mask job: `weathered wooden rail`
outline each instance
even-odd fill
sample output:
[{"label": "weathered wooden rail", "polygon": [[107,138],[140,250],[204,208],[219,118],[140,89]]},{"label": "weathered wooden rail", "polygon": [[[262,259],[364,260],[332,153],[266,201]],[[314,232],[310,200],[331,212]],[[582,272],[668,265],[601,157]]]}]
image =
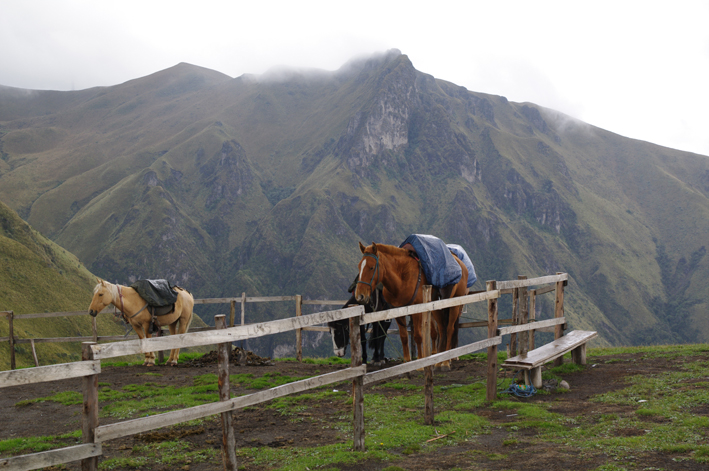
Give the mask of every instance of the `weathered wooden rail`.
[{"label": "weathered wooden rail", "polygon": [[[223,460],[225,469],[237,470],[231,413],[244,407],[330,384],[351,380],[353,385],[353,449],[364,450],[364,386],[422,368],[425,375],[424,393],[426,398],[424,414],[425,423],[433,424],[433,387],[432,368],[434,364],[487,348],[487,401],[494,401],[497,395],[497,346],[501,344],[503,335],[515,335],[552,327],[560,338],[564,324],[563,293],[567,275],[560,273],[555,276],[487,283],[486,291],[448,300],[442,300],[367,314],[362,306],[322,312],[266,322],[227,327],[224,314],[215,318],[216,330],[187,333],[165,337],[100,344],[92,341],[83,343],[81,362],[0,372],[0,388],[25,384],[77,377],[81,377],[84,402],[82,416],[83,445],[39,453],[0,459],[0,468],[14,471],[27,470],[81,460],[83,470],[97,470],[102,442],[221,413],[224,435]],[[217,402],[102,426],[98,422],[98,378],[101,372],[100,360],[128,355],[218,344],[219,398]],[[228,353],[233,342],[307,328],[339,319],[350,319],[351,366],[346,369],[288,384],[242,397],[230,398]],[[427,338],[424,344],[423,358],[370,373],[362,363],[359,324],[423,313],[425,322],[430,322],[430,310],[487,301],[489,338],[430,356],[430,329],[424,329]],[[553,283],[556,299],[554,319],[536,321],[526,313],[529,286]],[[513,317],[532,322],[498,329],[498,298],[508,289],[515,296]],[[430,300],[430,286],[426,291]]]}]

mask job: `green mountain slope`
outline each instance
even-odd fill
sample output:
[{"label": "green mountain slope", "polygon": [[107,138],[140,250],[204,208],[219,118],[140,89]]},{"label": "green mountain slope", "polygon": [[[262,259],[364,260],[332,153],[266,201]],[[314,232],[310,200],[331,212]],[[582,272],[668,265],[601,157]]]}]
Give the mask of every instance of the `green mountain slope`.
[{"label": "green mountain slope", "polygon": [[[192,290],[196,297],[303,294],[307,298],[344,299],[360,258],[357,241],[399,244],[409,233],[429,233],[465,247],[475,264],[481,289],[485,280],[568,272],[567,316],[572,327],[599,330],[603,344],[636,344],[707,341],[709,324],[706,318],[709,263],[704,255],[709,225],[709,158],[628,139],[529,103],[512,103],[502,97],[473,92],[417,71],[405,55],[391,52],[346,64],[339,71],[281,72],[231,79],[219,73],[184,64],[123,84],[42,101],[41,97],[28,98],[25,109],[16,92],[9,112],[0,106],[0,197],[41,232],[73,252],[95,273],[119,283],[147,277],[165,277]],[[247,306],[247,321],[292,315],[291,306]],[[252,344],[262,355],[287,350],[293,339],[273,338]],[[309,349],[326,354],[328,339],[309,336]],[[552,300],[543,300],[541,316],[549,316]],[[0,88],[0,103],[7,102],[7,90]]]},{"label": "green mountain slope", "polygon": [[[16,314],[86,310],[91,300],[93,287],[96,283],[95,278],[81,263],[78,258],[36,232],[5,204],[0,201],[0,310],[12,310]],[[53,337],[91,335],[91,317],[85,316],[62,317],[41,319],[19,319],[14,322],[15,337],[22,338]],[[47,344],[43,343],[36,346],[39,360],[43,364],[80,359],[80,349],[77,345],[59,343]],[[18,344],[16,348],[18,366],[28,366],[33,364],[31,350],[27,344]],[[121,333],[122,329],[102,315],[99,319],[99,329],[102,334]],[[0,370],[10,369],[9,344],[3,341],[0,345]],[[10,328],[4,316],[0,321],[0,337],[7,337]]]}]

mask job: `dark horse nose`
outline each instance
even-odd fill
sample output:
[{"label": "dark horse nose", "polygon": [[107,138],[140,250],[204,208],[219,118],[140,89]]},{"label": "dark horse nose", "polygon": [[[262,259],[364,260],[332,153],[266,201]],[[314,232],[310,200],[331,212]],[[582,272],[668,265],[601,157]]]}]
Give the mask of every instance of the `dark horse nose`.
[{"label": "dark horse nose", "polygon": [[89,314],[93,317],[96,317],[98,313],[98,312],[93,310],[89,310]]}]

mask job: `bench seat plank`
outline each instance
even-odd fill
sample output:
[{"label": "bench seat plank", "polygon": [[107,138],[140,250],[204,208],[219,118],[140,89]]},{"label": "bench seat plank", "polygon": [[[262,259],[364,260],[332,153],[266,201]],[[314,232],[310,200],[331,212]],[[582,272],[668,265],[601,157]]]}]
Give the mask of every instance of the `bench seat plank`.
[{"label": "bench seat plank", "polygon": [[524,354],[507,359],[502,366],[509,367],[514,367],[524,369],[533,369],[547,362],[555,359],[597,337],[597,332],[593,331],[581,331],[577,330],[568,333],[562,337],[550,343]]}]

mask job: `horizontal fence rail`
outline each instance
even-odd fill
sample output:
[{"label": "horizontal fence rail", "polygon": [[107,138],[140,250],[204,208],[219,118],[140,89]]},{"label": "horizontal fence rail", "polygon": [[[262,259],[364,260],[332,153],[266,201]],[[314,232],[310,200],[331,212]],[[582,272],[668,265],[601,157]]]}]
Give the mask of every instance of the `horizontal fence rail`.
[{"label": "horizontal fence rail", "polygon": [[286,332],[305,327],[337,320],[360,316],[364,313],[363,305],[350,308],[260,323],[203,332],[189,333],[113,343],[96,345],[92,346],[95,359],[103,359],[134,354],[145,353],[180,348],[194,347],[250,339],[273,334]]},{"label": "horizontal fence rail", "polygon": [[93,360],[91,361],[85,361],[45,366],[16,370],[4,371],[0,372],[0,388],[26,384],[54,381],[97,374],[101,372],[100,360]]}]

